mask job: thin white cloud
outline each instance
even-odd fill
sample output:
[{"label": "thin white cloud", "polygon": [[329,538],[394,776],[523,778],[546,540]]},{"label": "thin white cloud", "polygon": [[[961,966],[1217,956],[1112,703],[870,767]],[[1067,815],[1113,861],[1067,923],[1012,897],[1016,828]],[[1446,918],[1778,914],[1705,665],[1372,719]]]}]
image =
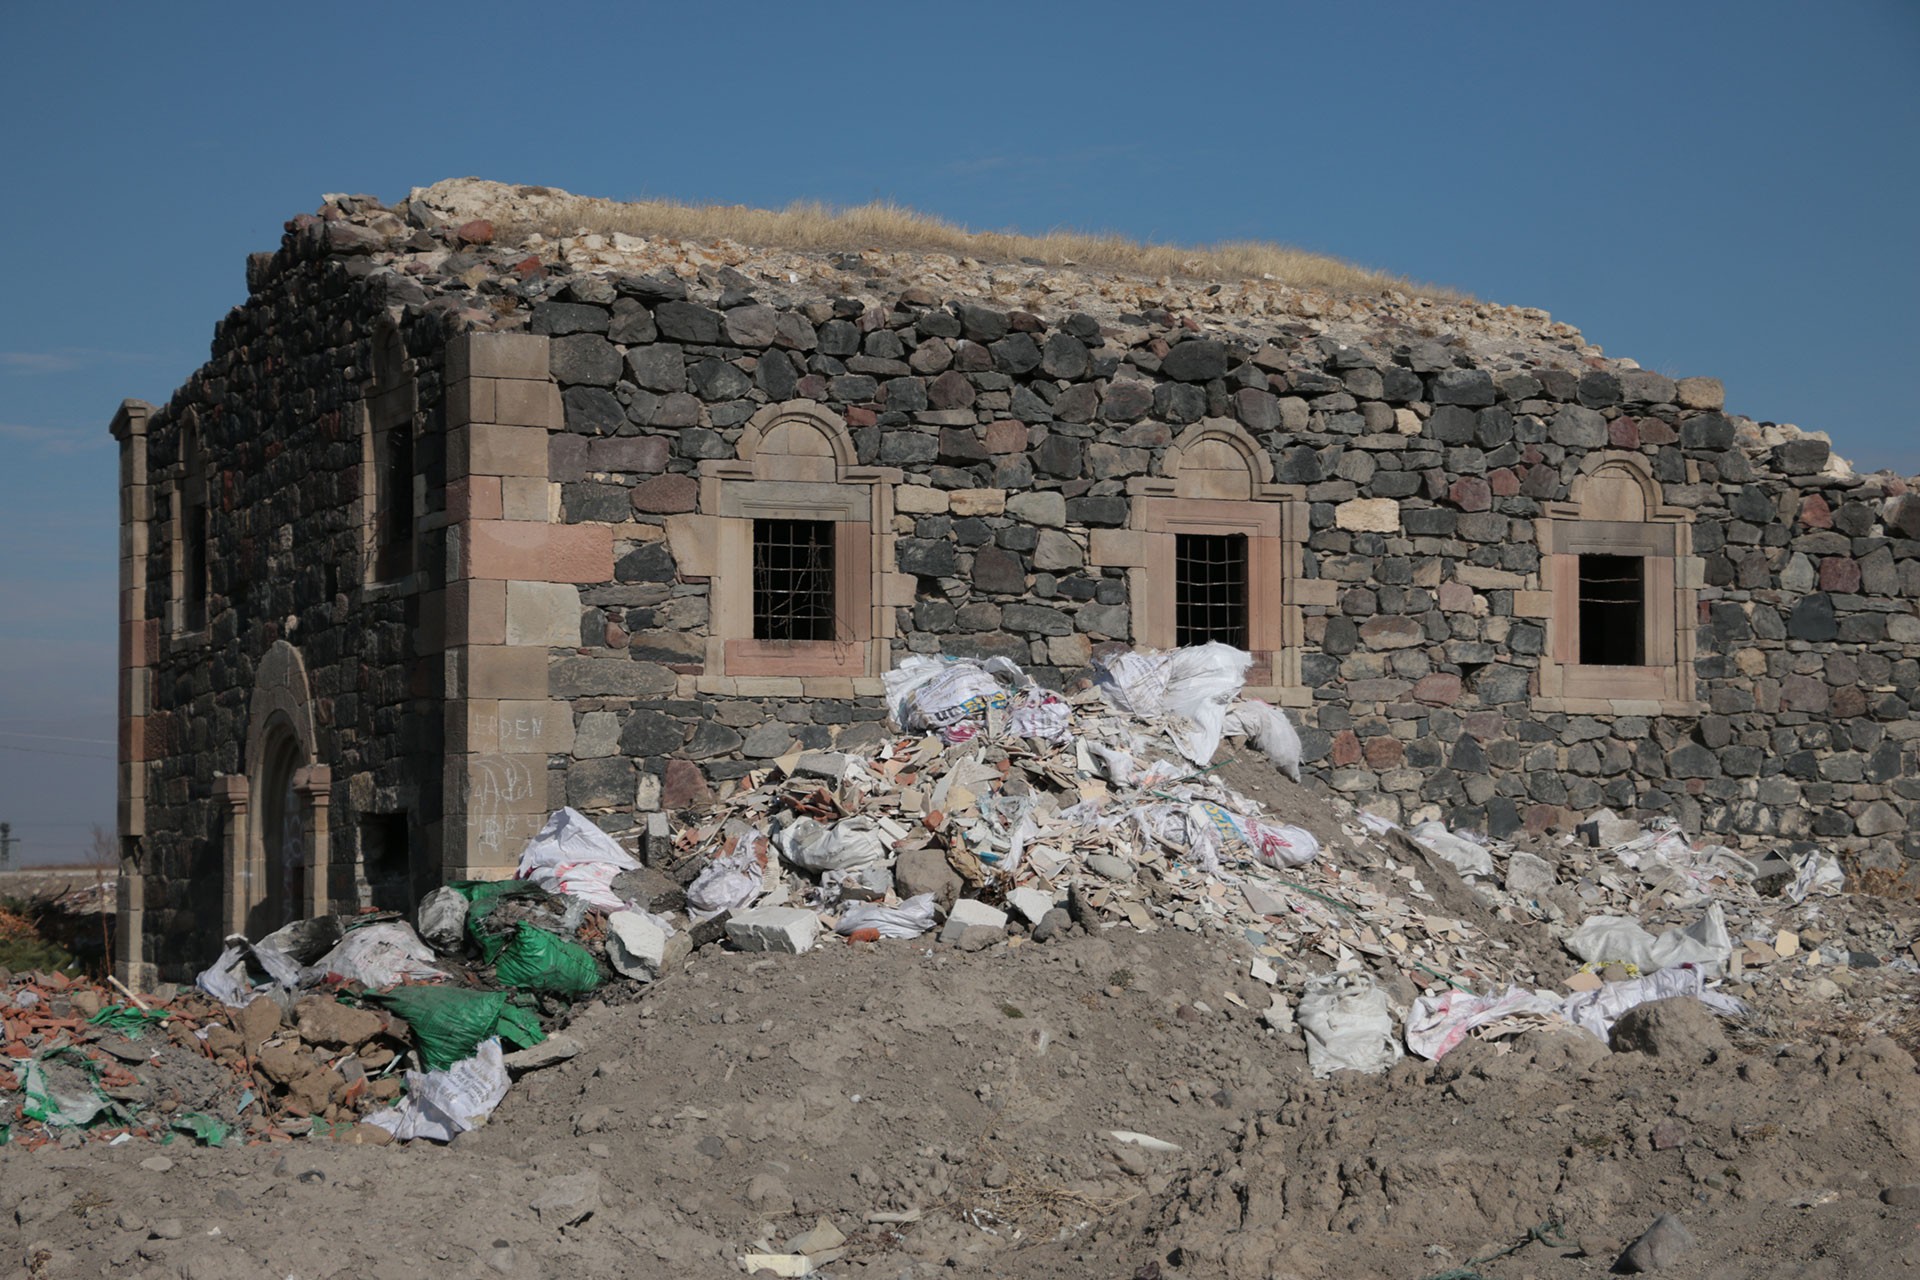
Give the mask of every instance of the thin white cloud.
[{"label": "thin white cloud", "polygon": [[10,373],[29,374],[50,374],[72,372],[88,367],[112,364],[135,364],[151,362],[155,357],[148,353],[77,347],[70,347],[39,351],[0,351],[0,368]]},{"label": "thin white cloud", "polygon": [[15,443],[33,448],[41,455],[69,455],[104,449],[112,443],[110,435],[101,429],[65,428],[34,424],[0,422],[0,443]]}]

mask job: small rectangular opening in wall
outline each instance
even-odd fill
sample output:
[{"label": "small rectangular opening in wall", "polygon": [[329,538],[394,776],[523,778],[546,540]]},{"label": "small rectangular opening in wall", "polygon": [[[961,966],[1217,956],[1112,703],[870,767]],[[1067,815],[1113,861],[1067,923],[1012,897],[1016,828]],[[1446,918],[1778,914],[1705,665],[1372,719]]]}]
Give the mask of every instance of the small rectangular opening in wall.
[{"label": "small rectangular opening in wall", "polygon": [[209,520],[207,507],[203,502],[189,499],[183,509],[183,545],[184,629],[191,632],[205,629],[208,623],[207,606],[209,562],[208,554]]},{"label": "small rectangular opening in wall", "polygon": [[834,525],[832,521],[755,519],[753,523],[753,639],[773,641],[830,641],[835,639],[834,594]]},{"label": "small rectangular opening in wall", "polygon": [[404,577],[413,571],[414,498],[413,483],[413,438],[410,428],[403,424],[381,431],[376,438],[376,576],[385,582]]},{"label": "small rectangular opening in wall", "polygon": [[1579,663],[1583,665],[1640,666],[1646,663],[1646,576],[1644,559],[1636,556],[1586,554],[1579,557]]},{"label": "small rectangular opening in wall", "polygon": [[1217,641],[1244,649],[1248,647],[1248,542],[1245,534],[1178,534],[1175,549],[1176,644],[1183,647]]},{"label": "small rectangular opening in wall", "polygon": [[408,814],[394,813],[362,814],[360,820],[361,869],[371,907],[384,910],[408,910],[413,904]]}]

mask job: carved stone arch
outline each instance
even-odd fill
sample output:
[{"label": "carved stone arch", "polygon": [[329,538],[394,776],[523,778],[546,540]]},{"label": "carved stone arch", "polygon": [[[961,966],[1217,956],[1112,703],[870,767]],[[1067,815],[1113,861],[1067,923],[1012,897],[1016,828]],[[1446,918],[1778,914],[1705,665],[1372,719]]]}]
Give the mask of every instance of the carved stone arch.
[{"label": "carved stone arch", "polygon": [[1133,644],[1164,649],[1183,642],[1178,602],[1183,589],[1182,546],[1188,536],[1244,539],[1246,648],[1254,655],[1247,686],[1251,696],[1290,705],[1306,705],[1312,700],[1300,677],[1304,622],[1300,595],[1308,517],[1305,488],[1273,483],[1273,460],[1248,431],[1230,418],[1208,418],[1183,430],[1161,457],[1157,475],[1135,477],[1128,482],[1129,512],[1126,536],[1097,536],[1090,540],[1090,561],[1097,566],[1127,568]]},{"label": "carved stone arch", "polygon": [[[896,570],[893,493],[902,476],[899,469],[861,465],[848,426],[840,416],[812,400],[798,399],[762,407],[742,428],[733,458],[700,461],[698,506],[695,515],[668,521],[669,544],[682,574],[711,578],[711,619],[704,670],[696,687],[703,693],[786,692],[796,678],[808,697],[876,693],[889,666],[895,608],[913,601],[914,579]],[[756,524],[763,521],[831,523],[833,636],[831,640],[778,638],[757,634],[754,582]]]},{"label": "carved stone arch", "polygon": [[856,449],[843,419],[825,407],[807,399],[765,406],[746,423],[736,447],[737,458],[750,466],[755,480],[837,481],[858,465]]},{"label": "carved stone arch", "polygon": [[1256,497],[1272,481],[1273,467],[1271,457],[1239,423],[1225,418],[1209,418],[1186,428],[1168,449],[1161,462],[1161,476],[1173,482],[1175,497],[1250,499]]},{"label": "carved stone arch", "polygon": [[[1694,697],[1695,617],[1703,567],[1691,550],[1692,510],[1664,503],[1661,487],[1644,455],[1624,450],[1603,450],[1583,457],[1566,501],[1546,503],[1534,527],[1541,558],[1538,615],[1545,618],[1546,632],[1535,705],[1538,710],[1576,714],[1687,715],[1701,710]],[[1628,653],[1604,642],[1629,637]],[[1583,631],[1591,631],[1592,650],[1583,642]]]},{"label": "carved stone arch", "polygon": [[1591,455],[1583,461],[1581,473],[1574,478],[1570,486],[1568,505],[1578,510],[1578,518],[1594,520],[1649,521],[1680,510],[1663,506],[1660,486],[1644,457],[1636,453],[1609,452]]},{"label": "carved stone arch", "polygon": [[249,704],[249,724],[245,759],[248,778],[256,778],[262,763],[269,727],[277,717],[282,720],[307,761],[316,759],[317,749],[311,706],[310,687],[303,660],[298,650],[286,640],[277,640],[266,652],[256,669],[254,685]]},{"label": "carved stone arch", "polygon": [[308,677],[300,653],[285,640],[275,642],[259,662],[249,703],[244,777],[225,779],[222,791],[229,806],[229,834],[225,853],[224,916],[228,931],[257,936],[291,920],[324,913],[328,905],[330,770],[319,762]]}]

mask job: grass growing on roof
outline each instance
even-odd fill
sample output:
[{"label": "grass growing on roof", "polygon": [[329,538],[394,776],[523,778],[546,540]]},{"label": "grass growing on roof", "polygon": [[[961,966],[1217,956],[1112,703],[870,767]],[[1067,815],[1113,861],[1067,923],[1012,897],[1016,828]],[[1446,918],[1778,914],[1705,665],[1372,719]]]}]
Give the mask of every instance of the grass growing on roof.
[{"label": "grass growing on roof", "polygon": [[1456,292],[1273,242],[1243,239],[1198,247],[1144,242],[1118,234],[1061,229],[1035,235],[1011,231],[979,232],[888,200],[841,208],[816,202],[796,202],[780,210],[656,199],[625,202],[521,186],[519,194],[552,196],[546,212],[536,220],[504,220],[501,229],[517,234],[569,235],[580,231],[695,240],[730,240],[749,245],[820,251],[875,249],[932,253],[1142,275],[1210,279],[1271,279],[1289,285],[1346,293],[1378,293],[1395,290],[1448,300],[1460,297]]}]

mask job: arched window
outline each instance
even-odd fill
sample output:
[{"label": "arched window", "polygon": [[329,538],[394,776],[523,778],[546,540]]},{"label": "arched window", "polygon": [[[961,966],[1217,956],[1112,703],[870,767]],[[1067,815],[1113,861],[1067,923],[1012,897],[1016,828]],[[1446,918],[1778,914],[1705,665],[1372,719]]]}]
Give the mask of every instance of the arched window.
[{"label": "arched window", "polygon": [[900,475],[895,468],[860,467],[843,420],[812,401],[793,401],[760,409],[743,430],[733,459],[702,462],[699,505],[703,537],[676,541],[674,550],[682,572],[711,577],[712,624],[705,667],[708,680],[765,677],[836,679],[878,677],[887,670],[893,614],[887,590],[893,543],[892,490]]},{"label": "arched window", "polygon": [[182,423],[179,438],[179,463],[172,494],[172,530],[170,563],[171,597],[169,612],[170,630],[176,637],[206,632],[209,624],[210,553],[210,486],[203,439],[197,422],[190,413]]},{"label": "arched window", "polygon": [[361,407],[363,540],[367,582],[390,582],[407,577],[415,568],[415,448],[416,386],[399,327],[384,324],[373,342],[372,380],[364,385]]},{"label": "arched window", "polygon": [[1691,555],[1691,510],[1663,505],[1658,484],[1640,454],[1608,452],[1589,456],[1571,486],[1568,502],[1547,504],[1536,528],[1542,559],[1543,586],[1549,595],[1546,650],[1541,667],[1540,696],[1559,701],[1558,709],[1576,713],[1627,714],[1626,703],[1637,713],[1684,714],[1698,709],[1693,702],[1693,631],[1698,565]]},{"label": "arched window", "polygon": [[1247,678],[1250,694],[1285,702],[1284,690],[1299,690],[1301,620],[1295,585],[1301,576],[1307,512],[1302,488],[1272,483],[1272,459],[1239,424],[1228,419],[1207,419],[1186,429],[1166,452],[1159,477],[1139,477],[1128,483],[1131,497],[1128,536],[1094,538],[1092,545],[1094,563],[1128,567],[1134,643],[1159,649],[1218,640],[1251,651],[1255,660]]}]

